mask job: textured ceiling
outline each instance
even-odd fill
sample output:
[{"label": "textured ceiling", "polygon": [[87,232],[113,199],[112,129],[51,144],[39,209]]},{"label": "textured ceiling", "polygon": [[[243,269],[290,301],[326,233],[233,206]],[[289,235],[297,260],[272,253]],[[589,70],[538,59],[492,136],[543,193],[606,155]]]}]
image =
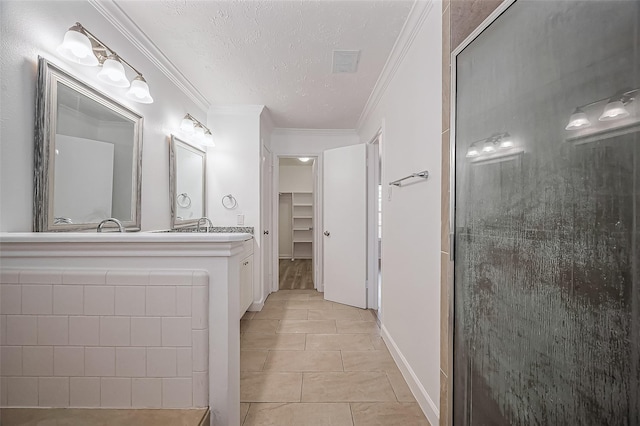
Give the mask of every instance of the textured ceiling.
[{"label": "textured ceiling", "polygon": [[[258,104],[267,106],[277,128],[353,129],[357,121],[410,11],[413,1],[389,0],[330,1],[326,0],[281,1],[277,0],[247,1],[212,1],[166,0],[144,1],[116,0],[117,5],[122,9],[201,93],[214,105]],[[343,50],[361,50],[358,72],[354,74],[331,74],[332,51]]]}]

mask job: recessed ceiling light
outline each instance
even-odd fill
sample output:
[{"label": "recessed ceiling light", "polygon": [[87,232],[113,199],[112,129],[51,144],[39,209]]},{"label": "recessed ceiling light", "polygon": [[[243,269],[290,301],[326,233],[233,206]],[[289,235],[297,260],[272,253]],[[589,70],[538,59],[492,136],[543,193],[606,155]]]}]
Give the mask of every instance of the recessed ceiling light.
[{"label": "recessed ceiling light", "polygon": [[360,50],[333,50],[333,60],[332,73],[355,73],[358,67],[360,52]]},{"label": "recessed ceiling light", "polygon": [[309,161],[311,159],[308,157],[299,157],[298,160],[305,163]]}]

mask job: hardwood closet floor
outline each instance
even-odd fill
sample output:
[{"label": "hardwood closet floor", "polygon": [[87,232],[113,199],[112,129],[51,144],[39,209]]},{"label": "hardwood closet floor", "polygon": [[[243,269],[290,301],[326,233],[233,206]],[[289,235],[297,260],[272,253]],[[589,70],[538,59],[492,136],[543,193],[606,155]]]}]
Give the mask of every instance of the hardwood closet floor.
[{"label": "hardwood closet floor", "polygon": [[279,290],[304,289],[314,289],[312,261],[311,259],[297,259],[292,261],[291,259],[279,259]]}]

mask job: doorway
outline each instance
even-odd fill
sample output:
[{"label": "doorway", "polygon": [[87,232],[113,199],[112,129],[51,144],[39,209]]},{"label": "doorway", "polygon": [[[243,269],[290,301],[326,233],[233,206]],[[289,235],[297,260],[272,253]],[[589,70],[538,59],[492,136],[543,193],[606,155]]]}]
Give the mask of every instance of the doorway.
[{"label": "doorway", "polygon": [[277,183],[278,191],[278,209],[277,213],[278,233],[278,269],[277,290],[312,290],[317,287],[314,280],[315,260],[315,231],[317,198],[316,193],[316,159],[311,157],[280,157],[278,163]]}]

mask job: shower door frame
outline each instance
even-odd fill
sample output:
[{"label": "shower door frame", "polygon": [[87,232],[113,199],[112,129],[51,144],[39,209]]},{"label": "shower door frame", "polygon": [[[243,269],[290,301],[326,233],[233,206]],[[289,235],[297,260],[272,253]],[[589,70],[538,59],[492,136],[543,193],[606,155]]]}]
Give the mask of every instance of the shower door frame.
[{"label": "shower door frame", "polygon": [[[510,7],[519,0],[504,0],[485,20],[472,31],[466,39],[450,53],[450,87],[449,156],[449,216],[448,220],[449,224],[448,230],[449,234],[449,261],[447,265],[447,271],[441,271],[441,274],[447,273],[448,314],[447,323],[447,351],[441,351],[442,356],[448,358],[440,362],[445,361],[449,367],[448,382],[441,386],[441,400],[446,398],[446,405],[448,412],[446,416],[448,425],[453,425],[454,403],[453,399],[454,369],[454,358],[453,350],[454,346],[455,290],[455,244],[456,170],[456,90],[456,76],[457,56],[467,47]],[[439,417],[442,418],[443,413],[439,413]],[[442,420],[439,425],[443,425]]]}]

